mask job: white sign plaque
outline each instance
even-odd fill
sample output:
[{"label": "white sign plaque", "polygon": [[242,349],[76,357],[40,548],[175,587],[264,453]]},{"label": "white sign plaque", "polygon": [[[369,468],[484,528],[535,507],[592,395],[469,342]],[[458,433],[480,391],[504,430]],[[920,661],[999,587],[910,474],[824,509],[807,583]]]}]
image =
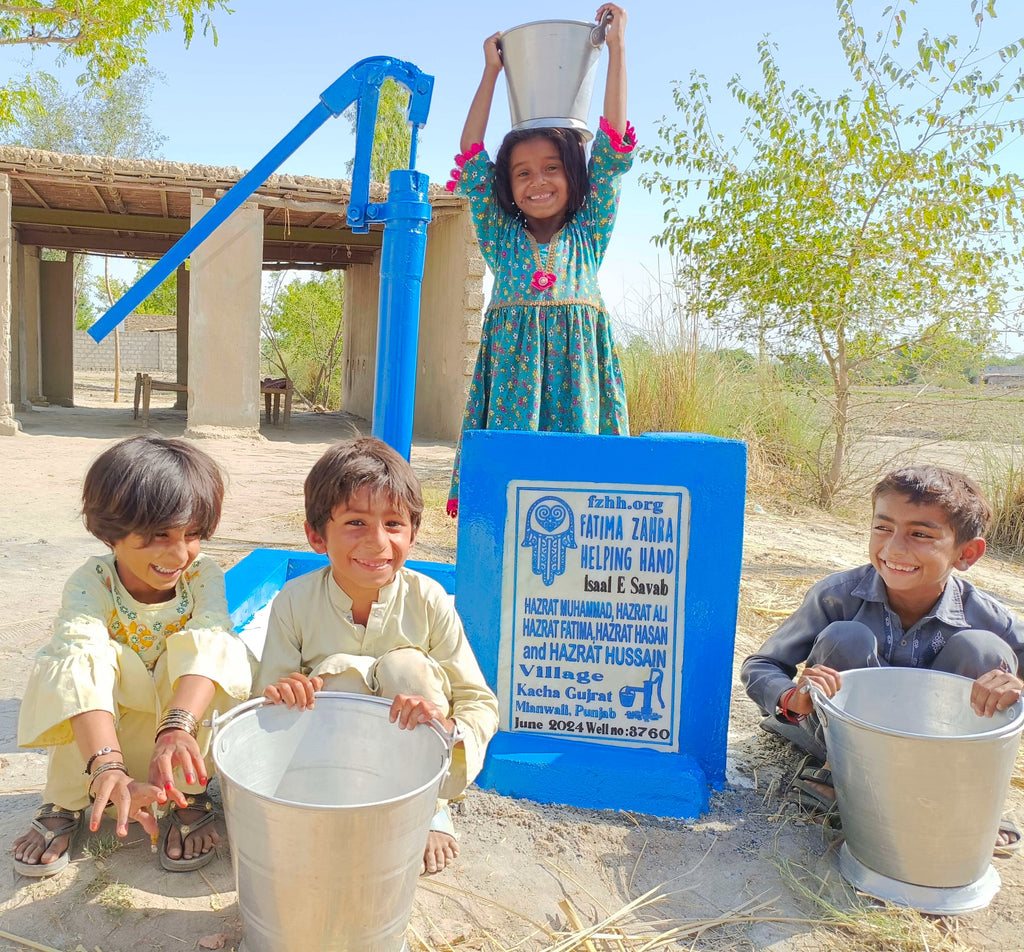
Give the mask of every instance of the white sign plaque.
[{"label": "white sign plaque", "polygon": [[508,486],[499,677],[499,696],[502,730],[547,734],[621,746],[678,750],[678,717],[690,503],[688,491],[679,487],[514,481]]}]

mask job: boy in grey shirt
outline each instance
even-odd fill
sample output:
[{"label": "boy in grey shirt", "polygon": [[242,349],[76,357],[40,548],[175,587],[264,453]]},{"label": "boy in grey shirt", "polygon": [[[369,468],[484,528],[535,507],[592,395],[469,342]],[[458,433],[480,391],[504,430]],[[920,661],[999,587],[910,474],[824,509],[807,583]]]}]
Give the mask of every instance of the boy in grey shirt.
[{"label": "boy in grey shirt", "polygon": [[[801,605],[740,668],[746,692],[765,714],[763,727],[792,741],[819,764],[804,762],[793,786],[825,806],[833,797],[820,724],[814,713],[809,689],[812,684],[830,698],[840,689],[842,670],[878,666],[926,667],[974,678],[970,702],[977,715],[990,716],[1019,700],[1024,686],[1019,674],[1024,668],[1024,628],[998,601],[952,573],[965,570],[980,559],[986,548],[984,537],[992,512],[979,487],[965,475],[933,466],[915,465],[891,472],[876,485],[872,493],[873,513],[868,565],[829,576],[812,586]],[[1000,834],[1004,848],[1021,837],[1008,825]]]}]

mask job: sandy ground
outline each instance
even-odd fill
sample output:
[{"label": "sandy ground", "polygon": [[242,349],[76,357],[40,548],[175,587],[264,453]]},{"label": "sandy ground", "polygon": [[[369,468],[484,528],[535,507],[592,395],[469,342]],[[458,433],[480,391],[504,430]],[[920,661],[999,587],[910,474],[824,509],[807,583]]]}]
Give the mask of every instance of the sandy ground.
[{"label": "sandy ground", "polygon": [[[958,919],[932,920],[883,917],[899,938],[879,938],[878,927],[858,912],[849,923],[823,922],[829,911],[807,894],[820,894],[842,912],[860,908],[838,875],[837,842],[816,825],[799,820],[782,796],[797,761],[787,746],[757,729],[758,715],[739,687],[733,688],[728,785],[713,795],[711,812],[692,822],[515,801],[473,787],[457,820],[462,850],[457,866],[420,882],[408,937],[414,948],[547,948],[558,935],[574,931],[573,914],[586,924],[597,923],[652,889],[664,896],[654,907],[620,915],[623,943],[597,939],[595,948],[640,949],[642,935],[675,935],[674,947],[709,949],[1016,949],[1024,947],[1024,857],[997,860],[1004,887],[986,911]],[[43,753],[16,749],[17,706],[33,655],[46,639],[65,578],[100,545],[84,531],[77,510],[81,478],[89,463],[107,444],[142,431],[127,402],[112,406],[110,388],[95,380],[78,394],[75,409],[44,408],[20,415],[23,433],[0,441],[0,837],[5,849],[26,828],[39,801],[46,766]],[[238,945],[242,934],[228,845],[203,872],[172,874],[160,871],[140,830],[116,845],[106,824],[62,874],[39,883],[17,877],[9,863],[0,863],[0,949],[177,950]],[[301,485],[307,470],[329,443],[354,433],[365,420],[298,411],[288,429],[264,425],[261,440],[203,442],[229,474],[229,490],[220,531],[206,549],[228,567],[256,546],[303,548]],[[862,528],[762,500],[748,504],[737,658],[742,660],[797,603],[811,579],[862,562],[866,541]],[[454,561],[455,532],[440,513],[453,446],[421,443],[414,448],[413,463],[428,487],[429,514],[413,557]],[[1023,570],[987,556],[971,576],[1019,610]],[[185,413],[170,409],[173,394],[157,394],[150,430],[169,437],[182,435]],[[301,863],[317,846],[298,842],[288,862]],[[1009,807],[1024,803],[1014,787]]]}]

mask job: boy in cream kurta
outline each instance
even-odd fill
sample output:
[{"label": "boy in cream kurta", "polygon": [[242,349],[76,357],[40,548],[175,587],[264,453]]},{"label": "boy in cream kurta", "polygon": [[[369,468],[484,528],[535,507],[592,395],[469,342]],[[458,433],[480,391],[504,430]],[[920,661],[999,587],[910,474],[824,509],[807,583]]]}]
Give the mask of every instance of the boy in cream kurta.
[{"label": "boy in cream kurta", "polygon": [[424,854],[424,872],[436,872],[448,866],[459,852],[446,802],[460,795],[481,769],[486,746],[498,726],[497,700],[482,675],[450,596],[435,581],[403,566],[418,529],[423,506],[419,482],[406,461],[382,441],[368,438],[332,446],[314,466],[305,482],[306,532],[312,549],[329,557],[329,566],[289,581],[274,600],[255,690],[274,701],[301,708],[312,706],[314,691],[324,689],[394,698],[390,719],[407,730],[432,719],[440,720],[458,739]]}]

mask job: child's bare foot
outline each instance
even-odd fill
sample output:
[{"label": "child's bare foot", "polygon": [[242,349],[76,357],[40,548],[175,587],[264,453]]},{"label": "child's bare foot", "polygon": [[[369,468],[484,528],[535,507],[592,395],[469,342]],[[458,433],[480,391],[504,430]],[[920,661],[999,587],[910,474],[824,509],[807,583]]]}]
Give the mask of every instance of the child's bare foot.
[{"label": "child's bare foot", "polygon": [[428,834],[427,844],[424,852],[422,873],[431,874],[439,872],[443,870],[453,863],[459,852],[459,846],[453,835],[448,833],[435,830],[431,830]]},{"label": "child's bare foot", "polygon": [[213,849],[221,840],[213,825],[215,814],[211,805],[207,800],[203,805],[186,808],[175,808],[171,810],[167,827],[161,845],[160,865],[171,871],[183,871],[201,868],[213,859]]},{"label": "child's bare foot", "polygon": [[52,804],[44,804],[33,820],[30,830],[15,841],[12,848],[16,871],[27,876],[45,876],[54,874],[67,865],[73,838],[79,828],[82,816],[81,811],[68,811],[57,808]]},{"label": "child's bare foot", "polygon": [[1007,855],[1016,851],[1020,848],[1021,838],[1021,832],[1013,821],[1005,817],[1000,820],[995,845],[995,851],[997,855]]}]

